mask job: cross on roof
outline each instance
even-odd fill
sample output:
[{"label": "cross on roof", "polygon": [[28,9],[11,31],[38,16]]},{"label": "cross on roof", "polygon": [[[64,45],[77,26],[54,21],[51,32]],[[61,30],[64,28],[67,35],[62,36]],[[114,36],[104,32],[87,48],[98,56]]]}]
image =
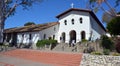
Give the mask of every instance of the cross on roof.
[{"label": "cross on roof", "polygon": [[71,2],[71,8],[75,7],[74,6],[73,2],[72,4]]}]

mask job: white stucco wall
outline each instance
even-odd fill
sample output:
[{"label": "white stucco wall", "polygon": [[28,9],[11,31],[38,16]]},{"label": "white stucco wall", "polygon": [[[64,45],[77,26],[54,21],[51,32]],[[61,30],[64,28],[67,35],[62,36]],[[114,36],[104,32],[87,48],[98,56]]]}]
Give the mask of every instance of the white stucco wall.
[{"label": "white stucco wall", "polygon": [[[43,40],[44,38],[44,34],[46,34],[46,38],[47,40],[50,36],[52,39],[54,34],[55,35],[55,39],[57,39],[57,34],[59,26],[59,24],[54,26],[53,26],[43,30],[35,32],[26,32],[18,33],[17,36],[17,42],[18,44],[22,43],[25,44],[29,44],[31,42],[33,45],[33,48],[36,49],[36,44],[38,40]],[[30,33],[31,35],[31,41],[30,41],[29,36],[30,38]],[[24,35],[22,38],[23,33]]]},{"label": "white stucco wall", "polygon": [[[86,37],[84,38],[88,39],[90,35],[90,27],[89,29],[90,25],[89,13],[85,12],[82,12],[78,11],[80,12],[76,11],[72,11],[60,17],[59,20],[60,23],[58,35],[58,42],[60,42],[60,38],[62,33],[65,32],[66,36],[66,41],[64,42],[68,43],[70,39],[70,35],[69,34],[71,30],[75,30],[76,32],[76,42],[82,41],[81,40],[81,32],[84,31],[85,31],[86,35]],[[80,23],[80,18],[84,19],[83,20],[83,23]],[[67,25],[64,24],[64,21],[67,20]],[[74,25],[73,25],[71,20],[74,19]]]},{"label": "white stucco wall", "polygon": [[90,25],[91,23],[91,28],[89,29],[93,32],[92,35],[92,40],[96,40],[98,38],[99,39],[101,35],[105,34],[106,33],[103,29],[96,21],[91,15],[90,17],[91,22]]},{"label": "white stucco wall", "polygon": [[[17,36],[17,43],[19,44],[20,43],[29,44],[31,41],[34,45],[36,43],[39,38],[39,32],[25,32],[21,33],[18,33]],[[30,37],[30,33],[31,35],[31,40],[29,39]],[[21,36],[24,35],[23,37]]]},{"label": "white stucco wall", "polygon": [[53,35],[55,35],[55,39],[57,39],[57,36],[59,28],[59,24],[48,28],[41,31],[39,31],[39,40],[45,39],[44,38],[44,34],[46,34],[46,39],[49,39],[49,37],[53,38]]}]

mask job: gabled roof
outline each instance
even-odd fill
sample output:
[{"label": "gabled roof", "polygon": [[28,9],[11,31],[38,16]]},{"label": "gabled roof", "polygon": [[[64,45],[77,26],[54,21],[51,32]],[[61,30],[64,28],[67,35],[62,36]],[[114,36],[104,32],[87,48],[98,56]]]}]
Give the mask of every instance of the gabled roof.
[{"label": "gabled roof", "polygon": [[69,9],[66,11],[56,16],[56,18],[58,18],[72,11],[77,11],[86,12],[90,13],[90,14],[96,21],[102,28],[106,31],[105,27],[104,27],[97,17],[93,12],[93,11],[85,9],[82,9],[72,8],[70,9]]},{"label": "gabled roof", "polygon": [[56,16],[58,18],[68,13],[68,12],[75,11],[81,11],[86,12],[90,12],[92,11],[85,9],[87,10],[83,9],[72,8],[70,9],[69,9],[62,13]]},{"label": "gabled roof", "polygon": [[59,22],[52,22],[48,23],[35,25],[31,25],[22,27],[18,27],[6,29],[5,28],[4,33],[14,33],[17,32],[15,33],[22,32],[29,32],[40,31],[44,29],[46,29],[55,25],[59,24]]}]

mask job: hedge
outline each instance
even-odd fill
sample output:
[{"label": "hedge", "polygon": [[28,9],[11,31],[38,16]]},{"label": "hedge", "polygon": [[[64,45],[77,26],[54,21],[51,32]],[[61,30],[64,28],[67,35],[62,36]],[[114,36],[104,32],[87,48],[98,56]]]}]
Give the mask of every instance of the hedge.
[{"label": "hedge", "polygon": [[36,44],[37,47],[45,47],[43,46],[48,45],[53,44],[51,45],[56,44],[57,44],[57,40],[38,40]]}]

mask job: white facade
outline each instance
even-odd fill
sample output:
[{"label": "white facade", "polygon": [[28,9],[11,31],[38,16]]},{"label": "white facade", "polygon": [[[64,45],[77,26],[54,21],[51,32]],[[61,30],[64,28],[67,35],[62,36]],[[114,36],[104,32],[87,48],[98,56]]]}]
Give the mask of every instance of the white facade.
[{"label": "white facade", "polygon": [[[90,30],[90,20],[89,13],[81,12],[72,11],[59,18],[60,25],[58,35],[59,37],[63,35],[62,34],[64,31],[66,35],[65,43],[66,41],[68,43],[70,39],[70,33],[73,29],[76,33],[76,42],[82,41],[81,40],[81,32],[84,31],[85,31],[86,35],[85,39],[86,37],[87,41],[88,39],[90,35],[89,36]],[[67,25],[65,25],[64,21],[66,20],[67,21]],[[82,18],[82,23],[80,23],[80,18]],[[72,19],[74,19],[74,24],[72,24]],[[59,40],[58,40],[59,42],[61,41]]]},{"label": "white facade", "polygon": [[36,44],[38,40],[49,39],[49,38],[56,39],[57,39],[58,28],[60,28],[58,26],[60,25],[56,25],[54,26],[53,26],[43,30],[35,32],[28,32],[18,33],[17,36],[17,44],[18,44],[22,43],[27,45],[28,44],[30,43],[33,44],[33,47],[36,48]]},{"label": "white facade", "polygon": [[[37,31],[31,32],[33,31],[19,32],[17,34],[17,43],[23,43],[27,44],[32,43],[35,47],[38,40],[40,40],[52,38],[53,39],[58,40],[58,42],[62,42],[60,41],[67,43],[72,42],[70,41],[75,40],[76,43],[79,42],[84,39],[88,40],[92,39],[90,40],[95,40],[100,38],[100,36],[106,33],[106,30],[105,29],[98,19],[93,12],[88,10],[77,9],[71,8],[73,9],[70,9],[57,16],[59,23],[57,22],[58,23],[54,25],[44,29]],[[44,25],[43,28],[45,27]]]},{"label": "white facade", "polygon": [[[99,39],[101,35],[105,34],[105,31],[103,26],[101,26],[93,16],[90,16],[92,15],[88,12],[72,10],[73,11],[68,12],[65,14],[59,17],[60,26],[59,28],[58,37],[62,37],[63,39],[64,37],[63,42],[68,43],[70,42],[68,41],[76,40],[76,42],[78,42],[82,40],[83,39],[89,40],[90,39],[94,41],[94,40]],[[75,33],[74,36],[76,36],[76,37],[72,39],[71,36],[71,31],[75,31],[73,32]],[[62,41],[58,38],[58,42]],[[84,32],[84,38],[82,33],[82,32]],[[63,35],[64,32],[65,37],[61,36]],[[73,23],[74,21],[74,25]],[[66,22],[66,26],[65,24]]]}]

